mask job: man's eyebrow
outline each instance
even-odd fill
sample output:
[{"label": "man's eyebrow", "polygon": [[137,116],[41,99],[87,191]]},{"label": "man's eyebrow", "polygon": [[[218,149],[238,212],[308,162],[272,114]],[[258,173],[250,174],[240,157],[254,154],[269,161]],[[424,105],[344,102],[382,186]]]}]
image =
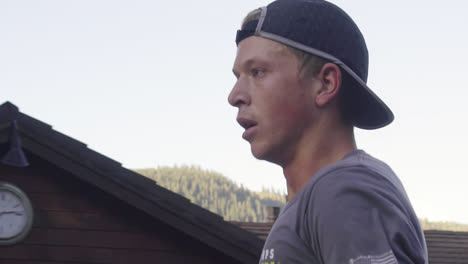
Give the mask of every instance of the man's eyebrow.
[{"label": "man's eyebrow", "polygon": [[245,62],[243,66],[246,68],[248,68],[255,62],[255,58],[250,58],[252,59],[249,59]]},{"label": "man's eyebrow", "polygon": [[[255,61],[255,59],[253,58],[251,59],[249,59],[240,65],[241,70],[243,68],[249,68]],[[234,69],[232,69],[233,74],[238,78],[240,74]]]}]

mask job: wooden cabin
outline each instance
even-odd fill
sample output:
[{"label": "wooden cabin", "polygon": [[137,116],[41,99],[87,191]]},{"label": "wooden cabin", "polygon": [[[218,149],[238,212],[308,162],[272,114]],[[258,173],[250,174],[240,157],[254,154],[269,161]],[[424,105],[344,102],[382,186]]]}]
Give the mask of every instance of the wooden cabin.
[{"label": "wooden cabin", "polygon": [[3,192],[8,192],[0,188],[0,212],[7,216],[0,215],[0,263],[17,264],[22,263],[49,264],[56,263],[199,263],[221,263],[225,264],[258,263],[263,241],[251,233],[192,203],[187,199],[160,186],[154,181],[122,167],[121,164],[90,149],[86,145],[55,130],[49,125],[20,112],[15,105],[7,102],[0,106],[0,157],[10,150],[12,121],[16,120],[18,135],[29,166],[19,167],[0,164],[0,182],[6,186],[13,186],[26,196],[32,206],[31,216],[26,214],[25,219],[32,224],[23,234],[12,237],[8,233],[2,234],[2,228],[16,230],[11,225],[12,219],[21,215],[2,206],[2,199],[19,208],[14,199],[4,197]]}]

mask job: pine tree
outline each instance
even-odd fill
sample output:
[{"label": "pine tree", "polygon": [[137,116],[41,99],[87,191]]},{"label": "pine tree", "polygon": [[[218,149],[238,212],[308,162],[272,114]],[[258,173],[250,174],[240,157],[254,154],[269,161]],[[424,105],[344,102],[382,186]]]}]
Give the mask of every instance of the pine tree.
[{"label": "pine tree", "polygon": [[266,221],[266,206],[277,206],[282,207],[285,203],[284,194],[272,189],[264,189],[260,192],[254,192],[249,190],[242,185],[240,186],[217,172],[207,171],[195,166],[186,166],[184,165],[180,167],[176,166],[172,167],[159,167],[155,169],[140,169],[135,171],[156,181],[156,183],[187,198],[192,202],[224,217],[225,220],[238,221]]}]

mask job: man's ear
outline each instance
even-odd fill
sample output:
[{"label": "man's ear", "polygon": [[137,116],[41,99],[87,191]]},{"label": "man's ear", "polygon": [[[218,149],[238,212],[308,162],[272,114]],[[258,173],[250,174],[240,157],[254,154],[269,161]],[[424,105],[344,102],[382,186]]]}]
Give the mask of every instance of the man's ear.
[{"label": "man's ear", "polygon": [[315,101],[318,107],[322,107],[326,105],[335,98],[336,98],[341,87],[342,80],[342,76],[340,68],[336,64],[332,63],[326,63],[322,68],[318,76],[322,83],[321,87],[318,91],[316,96]]}]

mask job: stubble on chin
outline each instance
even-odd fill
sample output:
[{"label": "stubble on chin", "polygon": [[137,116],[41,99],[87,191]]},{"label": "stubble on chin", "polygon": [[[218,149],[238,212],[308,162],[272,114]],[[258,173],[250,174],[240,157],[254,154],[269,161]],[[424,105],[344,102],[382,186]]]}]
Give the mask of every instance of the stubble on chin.
[{"label": "stubble on chin", "polygon": [[280,148],[268,142],[255,142],[253,141],[249,144],[251,144],[251,152],[254,157],[259,160],[262,160],[277,164],[280,164],[280,154],[278,150]]}]

